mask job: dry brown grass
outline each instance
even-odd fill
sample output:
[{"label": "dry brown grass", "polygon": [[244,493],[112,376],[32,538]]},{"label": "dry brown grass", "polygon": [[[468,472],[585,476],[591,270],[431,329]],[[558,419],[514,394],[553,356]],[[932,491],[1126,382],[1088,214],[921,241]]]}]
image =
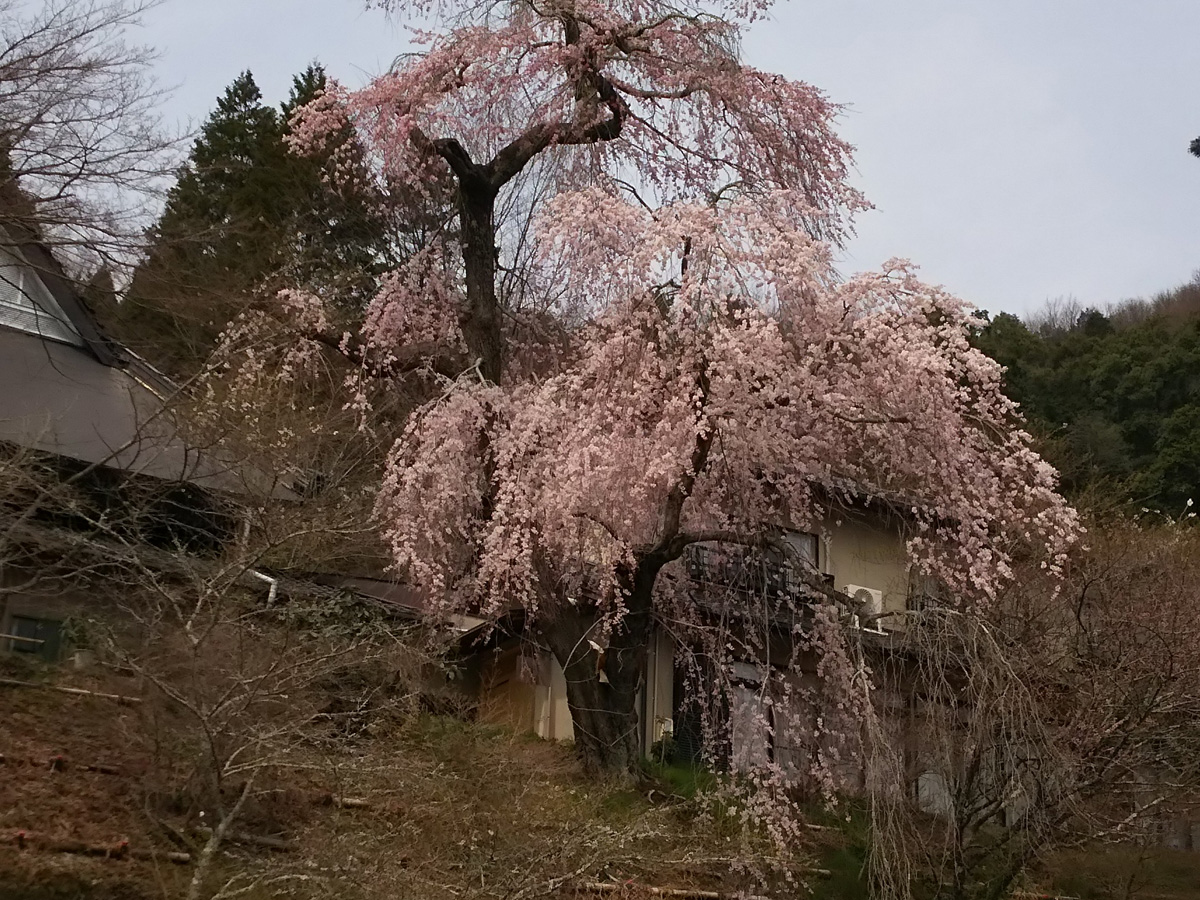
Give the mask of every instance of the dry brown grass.
[{"label": "dry brown grass", "polygon": [[[292,757],[295,767],[271,774],[236,827],[243,832],[281,837],[299,846],[296,852],[276,852],[236,843],[227,845],[206,889],[206,896],[258,898],[504,898],[571,897],[583,881],[734,891],[758,884],[745,865],[776,879],[784,869],[811,866],[808,859],[779,860],[732,816],[712,813],[702,803],[627,783],[598,784],[585,778],[570,748],[448,718],[420,716],[393,719],[369,738],[313,745]],[[144,710],[110,701],[27,688],[0,688],[0,752],[15,760],[67,757],[65,772],[27,763],[5,765],[0,780],[0,898],[94,898],[131,900],[182,895],[190,870],[161,860],[112,860],[17,849],[11,838],[18,832],[106,844],[126,839],[134,849],[179,850],[166,831],[195,836],[197,810],[184,796],[170,797]],[[101,682],[59,669],[57,681],[136,694],[136,684]],[[339,808],[319,801],[327,796],[365,798],[369,808]],[[83,762],[119,767],[120,776],[83,771]],[[639,897],[633,887],[612,896]]]},{"label": "dry brown grass", "polygon": [[[6,762],[0,769],[0,897],[28,900],[86,897],[101,900],[162,896],[177,892],[182,884],[177,868],[166,862],[108,860],[70,854],[17,849],[17,835],[24,831],[31,846],[49,840],[116,846],[123,840],[139,850],[172,851],[144,813],[142,782],[151,764],[152,751],[140,729],[140,709],[108,700],[41,689],[0,685],[0,751]],[[15,656],[0,657],[0,677],[53,683],[123,694],[137,693],[130,680],[61,670],[54,675]],[[116,769],[118,775],[86,770],[89,765]]]},{"label": "dry brown grass", "polygon": [[[502,730],[441,718],[426,718],[343,759],[329,762],[341,795],[371,798],[370,810],[338,810],[310,824],[301,837],[305,850],[299,865],[252,875],[264,886],[302,879],[314,896],[492,898],[573,897],[579,883],[597,881],[733,891],[750,886],[754,879],[734,869],[749,862],[764,869],[763,844],[730,820],[708,816],[699,802],[680,798],[652,804],[646,786],[589,782],[566,746],[515,736]],[[633,886],[627,896],[640,896]]]}]

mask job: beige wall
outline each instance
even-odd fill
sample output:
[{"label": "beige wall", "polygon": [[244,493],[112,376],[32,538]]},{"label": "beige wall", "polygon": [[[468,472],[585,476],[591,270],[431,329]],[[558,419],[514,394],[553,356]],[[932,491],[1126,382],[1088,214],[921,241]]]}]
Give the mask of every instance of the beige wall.
[{"label": "beige wall", "polygon": [[[835,588],[839,590],[850,584],[883,591],[884,611],[899,612],[907,608],[908,582],[908,561],[902,522],[898,518],[867,512],[845,513],[827,521],[824,529],[826,538],[822,543],[821,570],[833,576]],[[898,627],[900,621],[884,619],[884,627]]]},{"label": "beige wall", "polygon": [[674,678],[674,641],[669,635],[657,629],[650,643],[647,665],[643,729],[643,747],[647,750],[662,737],[665,731],[673,728],[674,705],[673,700]]},{"label": "beige wall", "polygon": [[521,645],[514,644],[494,652],[483,666],[480,678],[480,691],[478,714],[481,721],[508,726],[519,732],[536,734],[540,737],[553,740],[570,740],[573,736],[570,715],[567,703],[565,678],[561,668],[549,653],[537,652],[535,657],[523,656]]},{"label": "beige wall", "polygon": [[[563,671],[551,654],[541,654],[535,666],[522,659],[520,646],[514,645],[493,653],[483,666],[480,679],[479,716],[481,721],[503,725],[550,740],[573,740],[573,727],[566,694],[566,683]],[[670,727],[673,713],[674,651],[672,638],[663,633],[655,633],[648,649],[648,656],[643,737],[647,748],[662,737],[664,731]]]},{"label": "beige wall", "polygon": [[535,685],[523,678],[520,669],[520,646],[511,646],[494,652],[484,664],[480,677],[480,690],[478,714],[481,721],[509,726],[520,732],[533,731],[535,723]]},{"label": "beige wall", "polygon": [[566,684],[564,672],[552,654],[546,653],[543,666],[550,672],[549,684],[543,688],[539,698],[540,706],[536,732],[540,737],[552,740],[573,740],[573,728],[566,695]]}]

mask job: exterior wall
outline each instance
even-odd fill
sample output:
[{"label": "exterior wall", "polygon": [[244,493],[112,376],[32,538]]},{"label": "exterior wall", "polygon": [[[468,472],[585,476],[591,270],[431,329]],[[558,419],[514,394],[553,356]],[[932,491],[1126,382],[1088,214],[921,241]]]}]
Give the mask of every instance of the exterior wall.
[{"label": "exterior wall", "polygon": [[539,713],[536,732],[542,738],[553,740],[573,740],[573,727],[566,694],[566,682],[563,670],[552,654],[544,653],[543,667],[549,671],[549,684],[541,689]]},{"label": "exterior wall", "polygon": [[[41,592],[34,590],[22,590],[18,592],[0,594],[0,635],[13,635],[17,632],[16,622],[18,618],[39,620],[45,625],[39,637],[47,642],[38,646],[36,655],[49,660],[59,659],[67,650],[61,631],[63,623],[74,614],[87,607],[90,598],[84,594],[67,591]],[[7,588],[12,588],[28,580],[30,574],[9,569],[0,573],[0,584]],[[27,644],[7,637],[0,639],[0,652],[17,650],[17,644]]]},{"label": "exterior wall", "polygon": [[674,642],[671,636],[657,629],[650,644],[647,668],[642,720],[643,734],[643,746],[647,751],[666,734],[674,731]]},{"label": "exterior wall", "polygon": [[[833,576],[834,587],[839,590],[850,584],[882,591],[884,612],[903,612],[907,607],[909,572],[903,523],[895,518],[876,513],[849,512],[836,519],[830,518],[824,525],[826,538],[822,543],[821,571]],[[898,618],[881,620],[885,628],[902,627]]]},{"label": "exterior wall", "polygon": [[571,740],[573,735],[566,695],[566,682],[561,668],[550,654],[539,651],[532,655],[524,654],[522,646],[515,642],[494,652],[484,665],[481,673],[478,715],[481,721],[508,726],[521,733],[533,733],[542,738],[554,740]]},{"label": "exterior wall", "polygon": [[[515,643],[492,653],[480,672],[478,715],[481,721],[508,726],[519,732],[531,733],[548,740],[573,740],[573,726],[567,699],[565,675],[557,661],[551,654],[539,651],[535,661],[522,654],[520,645]],[[644,745],[647,749],[673,729],[674,691],[674,642],[666,633],[657,632],[652,638],[648,651],[646,685],[640,710]]]},{"label": "exterior wall", "polygon": [[533,731],[535,726],[536,686],[523,679],[520,670],[520,647],[515,645],[498,650],[485,662],[480,677],[480,690],[478,716],[482,722],[505,725],[521,732]]},{"label": "exterior wall", "polygon": [[[828,706],[824,684],[816,672],[817,659],[807,654],[797,669],[769,671],[749,664],[735,664],[735,679],[740,667],[757,672],[752,676],[735,680],[730,712],[730,762],[732,769],[744,771],[770,763],[777,766],[795,788],[816,797],[829,789],[845,795],[861,795],[867,789],[868,768],[857,722],[846,722],[843,731],[836,726],[837,713]],[[897,751],[896,757],[885,761],[869,774],[877,780],[871,786],[900,801],[909,795],[911,789],[907,763],[912,745],[909,708],[901,691],[893,686],[881,686],[871,693],[884,743]]]}]

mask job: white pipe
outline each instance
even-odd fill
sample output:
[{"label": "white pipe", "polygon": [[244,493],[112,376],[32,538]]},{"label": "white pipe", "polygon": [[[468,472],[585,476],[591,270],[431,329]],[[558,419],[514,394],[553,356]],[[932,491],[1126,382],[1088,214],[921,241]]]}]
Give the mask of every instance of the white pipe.
[{"label": "white pipe", "polygon": [[249,574],[270,585],[268,593],[267,604],[268,607],[273,605],[277,597],[278,579],[254,569],[249,569]]}]

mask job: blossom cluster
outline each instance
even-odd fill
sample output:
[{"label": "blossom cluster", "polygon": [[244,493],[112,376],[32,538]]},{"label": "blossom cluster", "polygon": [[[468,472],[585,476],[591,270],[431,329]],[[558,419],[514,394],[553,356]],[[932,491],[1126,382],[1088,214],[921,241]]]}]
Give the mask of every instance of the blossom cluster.
[{"label": "blossom cluster", "polygon": [[[651,213],[598,191],[557,197],[544,221],[546,251],[557,270],[570,273],[562,291],[592,305],[594,316],[580,333],[574,361],[548,377],[502,388],[463,382],[447,399],[426,409],[397,446],[382,503],[396,556],[445,587],[464,573],[456,568],[465,543],[477,554],[471,590],[456,593],[463,604],[500,596],[532,605],[538,592],[538,558],[617,561],[664,538],[662,514],[674,489],[692,480],[677,530],[684,535],[731,529],[749,533],[764,523],[810,528],[825,512],[822,498],[849,492],[908,506],[914,557],[960,592],[987,597],[1005,581],[1015,547],[1041,546],[1048,567],[1060,567],[1079,530],[1075,514],[1056,493],[1054,471],[1039,458],[1002,388],[1000,367],[969,344],[970,307],[941,290],[921,283],[908,263],[893,260],[882,270],[839,281],[832,274],[830,249],[796,222],[786,195],[713,207],[686,201]],[[708,438],[712,447],[697,468],[696,446]]]}]

